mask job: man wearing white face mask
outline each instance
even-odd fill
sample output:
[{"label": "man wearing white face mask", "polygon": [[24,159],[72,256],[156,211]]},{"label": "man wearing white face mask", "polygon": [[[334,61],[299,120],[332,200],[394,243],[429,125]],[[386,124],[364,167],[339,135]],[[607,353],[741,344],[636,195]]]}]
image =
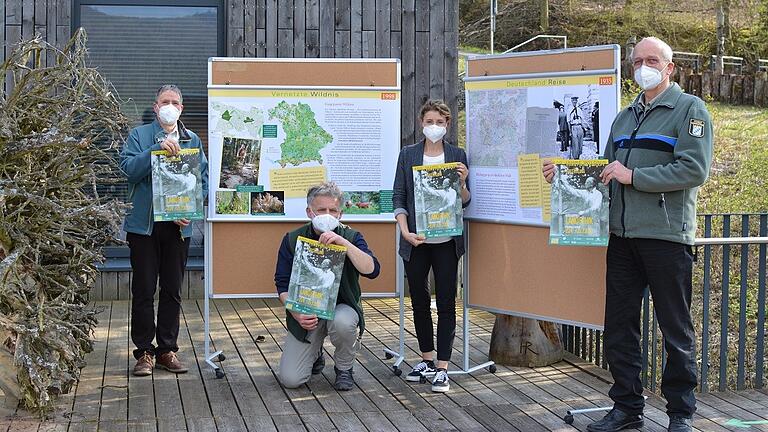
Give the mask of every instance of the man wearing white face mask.
[{"label": "man wearing white face mask", "polygon": [[[711,118],[702,100],[683,93],[678,85],[669,81],[674,69],[671,47],[657,38],[645,38],[637,44],[632,54],[635,79],[643,91],[630,106],[620,112],[612,125],[604,156],[610,161],[601,174],[602,183],[609,185],[611,199],[609,215],[610,238],[607,253],[605,321],[604,345],[606,359],[615,382],[609,393],[615,407],[603,419],[587,426],[590,432],[604,432],[639,427],[643,422],[644,397],[640,376],[642,361],[639,341],[641,306],[645,288],[649,287],[657,317],[664,337],[667,359],[660,388],[667,400],[670,432],[692,431],[691,419],[696,409],[694,390],[697,384],[695,337],[690,312],[692,289],[692,251],[696,230],[696,200],[698,188],[707,178],[711,164],[713,135]],[[543,170],[546,180],[551,181],[554,167],[545,161]]]},{"label": "man wearing white face mask", "polygon": [[[321,373],[325,365],[322,349],[324,339],[328,335],[335,348],[334,357],[336,378],[334,386],[337,390],[346,391],[354,387],[353,368],[358,342],[364,330],[364,323],[359,276],[373,279],[379,275],[380,265],[361,233],[339,222],[343,213],[341,205],[343,198],[341,190],[331,181],[310,188],[308,192],[306,214],[312,221],[285,235],[279,248],[275,276],[275,283],[280,300],[284,304],[287,298],[293,260],[303,258],[294,256],[298,236],[310,238],[326,244],[335,244],[347,247],[347,254],[342,273],[334,319],[330,321],[318,319],[316,315],[308,315],[286,310],[286,320],[288,331],[286,335],[279,367],[279,379],[286,388],[296,388],[307,382],[312,375]],[[323,262],[322,269],[317,269],[321,280],[325,279],[324,271],[329,271],[330,263]],[[333,283],[333,273],[329,272],[330,282]]]},{"label": "man wearing white face mask", "polygon": [[[182,373],[187,371],[176,355],[181,303],[180,293],[192,231],[189,221],[185,219],[169,222],[154,222],[153,217],[150,155],[153,150],[165,150],[174,155],[184,148],[199,148],[203,195],[207,195],[207,162],[199,136],[185,128],[179,118],[183,108],[181,91],[176,85],[164,85],[158,89],[153,109],[157,120],[131,130],[120,156],[120,165],[128,180],[130,197],[133,205],[126,217],[124,225],[130,250],[130,259],[133,272],[131,287],[132,296],[131,337],[136,349],[132,352],[137,361],[132,373],[137,376],[151,375],[155,366],[176,373]],[[180,189],[194,187],[195,177],[187,175],[188,165],[183,174],[175,174]],[[159,280],[160,284],[159,303],[155,322],[153,298]],[[152,344],[155,339],[158,346]]]}]

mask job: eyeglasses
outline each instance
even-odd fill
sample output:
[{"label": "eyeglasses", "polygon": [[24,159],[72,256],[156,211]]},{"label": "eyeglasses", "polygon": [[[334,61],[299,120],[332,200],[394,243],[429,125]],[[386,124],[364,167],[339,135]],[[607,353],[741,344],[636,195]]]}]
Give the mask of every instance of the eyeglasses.
[{"label": "eyeglasses", "polygon": [[633,59],[633,63],[632,63],[635,68],[639,68],[640,67],[645,63],[647,66],[654,67],[654,68],[663,63],[663,60],[653,57],[642,59],[644,58],[637,58]]}]

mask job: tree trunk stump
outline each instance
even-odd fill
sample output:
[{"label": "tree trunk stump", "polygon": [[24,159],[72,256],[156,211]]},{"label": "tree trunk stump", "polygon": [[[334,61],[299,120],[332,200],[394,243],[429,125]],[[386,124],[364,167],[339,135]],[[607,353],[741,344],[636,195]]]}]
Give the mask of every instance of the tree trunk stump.
[{"label": "tree trunk stump", "polygon": [[550,365],[563,359],[563,349],[560,334],[555,323],[506,315],[497,314],[492,333],[489,356],[495,363],[503,365],[529,367],[538,367]]}]

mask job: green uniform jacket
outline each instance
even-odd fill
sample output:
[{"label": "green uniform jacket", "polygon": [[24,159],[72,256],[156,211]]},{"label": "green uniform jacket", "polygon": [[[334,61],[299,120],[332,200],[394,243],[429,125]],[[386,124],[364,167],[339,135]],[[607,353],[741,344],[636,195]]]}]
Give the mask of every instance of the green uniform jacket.
[{"label": "green uniform jacket", "polygon": [[[337,304],[341,303],[352,307],[358,313],[360,334],[361,336],[365,327],[361,300],[361,290],[359,282],[360,273],[358,271],[348,258],[346,258],[342,273],[337,300]],[[295,250],[298,237],[301,236],[309,238],[314,238],[312,224],[308,223],[299,228],[288,233],[289,246],[291,251]],[[290,312],[286,310],[286,318],[287,328],[297,340],[305,342],[308,331],[301,327]],[[358,232],[345,225],[340,225],[333,231],[354,244]]]},{"label": "green uniform jacket", "polygon": [[696,204],[698,188],[707,178],[712,160],[713,146],[713,131],[711,118],[702,100],[697,97],[683,93],[680,87],[674,83],[643,110],[642,94],[628,107],[620,112],[612,125],[605,156],[610,161],[617,160],[633,171],[632,185],[623,185],[614,180],[610,185],[611,202],[610,209],[610,233],[621,237],[658,239],[693,245],[696,231]]}]

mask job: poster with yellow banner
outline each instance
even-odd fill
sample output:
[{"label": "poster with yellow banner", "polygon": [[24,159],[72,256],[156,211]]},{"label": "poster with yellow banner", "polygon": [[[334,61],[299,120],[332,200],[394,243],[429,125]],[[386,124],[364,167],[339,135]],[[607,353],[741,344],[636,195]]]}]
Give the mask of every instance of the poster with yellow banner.
[{"label": "poster with yellow banner", "polygon": [[584,160],[556,159],[552,161],[555,166],[555,172],[552,183],[551,192],[551,214],[549,244],[554,245],[599,246],[607,246],[609,234],[608,226],[609,196],[608,188],[601,181],[599,175],[608,162],[606,159]]},{"label": "poster with yellow banner", "polygon": [[460,178],[458,169],[459,162],[417,166],[413,166],[415,217],[417,234],[430,238],[461,235],[463,231],[463,212],[461,196]]}]

